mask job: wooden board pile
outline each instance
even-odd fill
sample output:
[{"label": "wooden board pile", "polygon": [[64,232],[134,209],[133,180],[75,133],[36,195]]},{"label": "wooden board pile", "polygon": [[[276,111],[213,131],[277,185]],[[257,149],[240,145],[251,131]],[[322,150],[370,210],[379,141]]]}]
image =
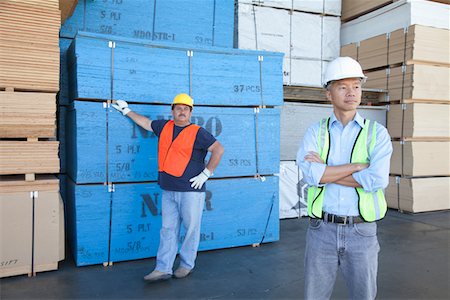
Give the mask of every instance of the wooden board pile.
[{"label": "wooden board pile", "polygon": [[[192,121],[212,133],[224,146],[226,150],[221,163],[207,184],[205,212],[202,221],[200,249],[205,250],[271,242],[279,240],[278,187],[279,149],[280,110],[273,106],[282,104],[282,55],[277,53],[200,46],[194,42],[190,45],[165,42],[88,32],[80,32],[73,38],[60,39],[67,49],[63,60],[67,62],[67,77],[72,84],[66,88],[67,102],[65,118],[65,129],[67,156],[66,170],[68,175],[66,196],[69,239],[77,266],[115,262],[155,256],[159,242],[159,231],[161,224],[161,190],[157,184],[157,138],[150,132],[143,130],[110,106],[110,99],[123,99],[128,101],[132,110],[154,119],[171,119],[170,104],[176,94],[183,92],[193,95],[195,106]],[[230,4],[234,8],[234,1],[207,1],[203,3]],[[210,14],[207,5],[201,13]],[[119,9],[134,9],[124,4]],[[180,40],[190,38],[179,33]],[[92,28],[101,25],[98,19]],[[189,22],[182,25],[191,28]],[[80,1],[88,5],[92,2]]]},{"label": "wooden board pile", "polygon": [[29,0],[0,1],[0,188],[1,226],[0,277],[24,274],[34,275],[38,272],[58,269],[58,261],[64,258],[64,211],[59,193],[59,180],[53,175],[40,175],[59,173],[58,142],[56,138],[56,93],[59,89],[59,52],[58,39],[60,23],[59,1]]},{"label": "wooden board pile", "polygon": [[[450,131],[449,127],[450,109],[450,55],[448,48],[450,41],[450,31],[448,27],[448,18],[449,6],[437,3],[403,1],[389,5],[392,9],[381,9],[382,12],[373,12],[371,16],[380,20],[398,10],[407,8],[410,15],[410,24],[403,28],[387,31],[377,35],[345,45],[341,49],[341,55],[351,56],[360,62],[368,77],[367,86],[376,89],[384,89],[388,91],[385,101],[390,104],[388,113],[387,126],[393,142],[393,155],[391,160],[390,183],[386,193],[389,207],[409,212],[417,212],[450,209],[449,183],[450,177]],[[357,20],[367,25],[371,18],[362,16]],[[446,22],[440,22],[440,17],[447,15]],[[419,6],[423,8],[421,16],[418,10]],[[356,19],[352,25],[355,30],[357,24]]]},{"label": "wooden board pile", "polygon": [[395,31],[343,46],[340,55],[353,57],[360,62],[368,77],[366,86],[375,89],[388,89],[387,101],[400,101],[404,103],[417,101],[428,102],[450,102],[450,96],[448,92],[450,87],[449,79],[450,71],[450,54],[446,45],[450,44],[450,30],[417,25],[413,25],[406,29],[399,29]]}]

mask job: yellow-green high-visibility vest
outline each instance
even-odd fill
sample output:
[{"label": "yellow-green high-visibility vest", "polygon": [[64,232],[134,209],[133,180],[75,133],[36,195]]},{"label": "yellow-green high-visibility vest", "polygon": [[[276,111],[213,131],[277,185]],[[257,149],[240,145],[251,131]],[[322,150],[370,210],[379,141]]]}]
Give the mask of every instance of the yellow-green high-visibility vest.
[{"label": "yellow-green high-visibility vest", "polygon": [[[382,188],[374,192],[367,192],[362,188],[355,188],[358,198],[358,207],[360,215],[366,223],[383,219],[387,211],[387,205]],[[364,126],[360,131],[353,146],[350,163],[369,163],[369,157],[372,152],[376,142],[376,127],[377,123],[366,119],[364,122]],[[309,186],[307,196],[307,205],[308,215],[313,218],[322,218],[323,212],[323,202],[326,186]],[[320,120],[319,130],[317,136],[318,152],[325,164],[327,164],[330,147],[330,135],[329,128],[330,118]]]}]

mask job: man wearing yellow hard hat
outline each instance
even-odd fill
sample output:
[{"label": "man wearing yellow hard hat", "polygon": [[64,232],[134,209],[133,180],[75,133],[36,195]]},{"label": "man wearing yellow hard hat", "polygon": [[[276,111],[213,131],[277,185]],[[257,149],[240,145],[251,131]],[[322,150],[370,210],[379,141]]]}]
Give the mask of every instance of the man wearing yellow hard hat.
[{"label": "man wearing yellow hard hat", "polygon": [[[152,120],[133,111],[128,107],[128,103],[122,100],[117,100],[112,106],[123,114],[127,116],[144,129],[155,133],[158,137],[158,183],[162,189],[162,227],[160,231],[160,243],[157,255],[155,269],[143,278],[151,282],[169,279],[173,276],[177,278],[183,278],[190,274],[194,268],[200,239],[200,228],[205,199],[205,183],[219,164],[224,151],[223,146],[207,131],[203,128],[190,122],[193,108],[193,100],[189,95],[182,93],[174,97],[172,104],[172,112],[173,120]],[[180,264],[174,273],[172,269],[178,250],[178,245],[181,222],[187,231],[179,252]],[[211,157],[205,167],[205,158],[209,150]]]}]

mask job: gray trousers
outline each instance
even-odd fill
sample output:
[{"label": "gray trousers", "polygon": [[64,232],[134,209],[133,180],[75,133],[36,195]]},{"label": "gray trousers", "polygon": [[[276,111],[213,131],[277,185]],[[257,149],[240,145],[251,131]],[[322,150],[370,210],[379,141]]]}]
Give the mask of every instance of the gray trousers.
[{"label": "gray trousers", "polygon": [[311,219],[309,225],[307,232],[305,259],[305,299],[330,299],[338,270],[339,270],[343,276],[349,291],[349,298],[361,300],[364,299],[375,299],[377,291],[377,280],[378,254],[380,249],[377,237],[377,227],[376,223],[363,223],[342,225],[325,222],[319,219]]}]

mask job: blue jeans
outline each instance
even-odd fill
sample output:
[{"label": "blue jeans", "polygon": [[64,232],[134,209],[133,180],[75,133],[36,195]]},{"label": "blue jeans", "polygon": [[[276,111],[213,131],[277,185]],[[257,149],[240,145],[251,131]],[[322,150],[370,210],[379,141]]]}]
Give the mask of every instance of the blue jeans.
[{"label": "blue jeans", "polygon": [[377,291],[377,282],[378,254],[380,249],[377,237],[377,227],[376,223],[362,223],[342,225],[325,222],[319,219],[311,219],[309,225],[307,232],[305,258],[305,299],[330,299],[338,270],[338,268],[343,276],[349,291],[349,299],[375,299]]},{"label": "blue jeans", "polygon": [[193,269],[195,264],[200,238],[200,228],[205,199],[205,192],[180,192],[163,190],[162,195],[162,227],[160,231],[160,242],[157,254],[156,265],[155,269],[162,272],[172,274],[173,265],[178,251],[180,229],[181,223],[186,230],[186,234],[179,251],[180,260],[180,266],[189,269]]}]

